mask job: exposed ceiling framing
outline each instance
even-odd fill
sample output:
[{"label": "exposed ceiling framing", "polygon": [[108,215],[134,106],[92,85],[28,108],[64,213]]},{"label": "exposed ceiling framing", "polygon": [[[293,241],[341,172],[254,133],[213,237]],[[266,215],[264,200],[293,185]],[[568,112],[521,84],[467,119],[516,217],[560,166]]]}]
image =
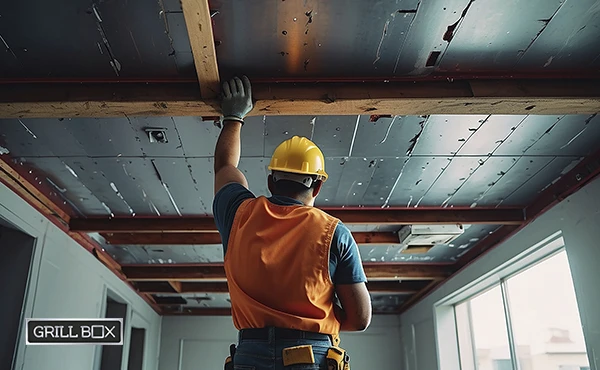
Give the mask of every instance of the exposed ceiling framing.
[{"label": "exposed ceiling framing", "polygon": [[[600,111],[600,80],[588,79],[502,80],[468,80],[407,82],[293,83],[253,83],[252,91],[256,104],[250,115],[354,115],[364,114],[397,115],[466,114],[592,114]],[[0,118],[55,118],[78,117],[191,116],[214,117],[220,115],[219,100],[203,99],[196,84],[172,82],[174,83],[80,84],[39,84],[0,84]]]},{"label": "exposed ceiling framing", "polygon": [[[8,3],[0,27],[5,52],[0,59],[0,169],[0,179],[141,295],[158,312],[165,315],[230,315],[227,285],[220,253],[203,253],[222,242],[209,213],[203,187],[211,187],[210,152],[185,142],[179,128],[206,145],[214,146],[212,124],[219,116],[220,79],[244,72],[252,79],[255,108],[246,124],[245,150],[250,150],[248,177],[259,178],[271,145],[291,133],[313,135],[317,117],[329,116],[315,138],[325,150],[339,183],[323,190],[333,199],[344,193],[340,205],[322,208],[349,226],[362,252],[376,314],[399,314],[435,289],[439,284],[518,231],[548,209],[598,175],[600,171],[600,154],[593,142],[600,109],[600,55],[592,40],[599,40],[600,12],[590,12],[594,2],[532,0],[521,6],[508,6],[501,0],[478,3],[468,0],[449,0],[388,2],[340,4],[312,1],[257,4],[233,0],[210,0],[101,2],[75,12],[60,10],[61,27],[43,25],[60,11],[40,0]],[[398,230],[404,225],[453,225],[471,225],[463,244],[445,246],[455,254],[451,262],[431,263],[432,251],[410,252],[400,262],[385,260],[386,252],[400,253]],[[194,184],[179,187],[187,197],[189,188],[196,203],[195,213],[174,216],[181,211],[166,200],[156,207],[151,201],[189,174]],[[180,144],[163,150],[140,143],[140,132],[150,125],[168,126],[176,131]],[[136,256],[142,249],[145,253],[202,254],[203,263],[171,263],[151,258],[148,264],[123,262],[123,255]],[[144,206],[149,200],[156,212],[135,217],[98,217],[114,203],[133,214],[129,198]],[[412,192],[421,199],[433,192],[433,206],[413,205]],[[173,168],[165,183],[154,161]],[[73,68],[69,51],[74,45],[82,62]],[[397,184],[400,188],[391,207],[380,193],[393,195]],[[353,193],[363,177],[373,187]],[[103,136],[109,129],[124,137],[106,140]],[[293,116],[313,117],[309,128]],[[515,194],[517,200],[504,207],[505,197]],[[27,11],[34,4],[43,18]],[[356,124],[342,121],[347,116],[356,116]],[[352,152],[357,135],[361,150]],[[326,19],[336,13],[336,26]],[[146,194],[140,183],[155,190]],[[514,22],[509,33],[502,26]],[[407,118],[394,126],[398,115]],[[376,130],[383,138],[372,139]],[[150,162],[156,172],[146,171]],[[54,30],[39,35],[39,29]]]}]

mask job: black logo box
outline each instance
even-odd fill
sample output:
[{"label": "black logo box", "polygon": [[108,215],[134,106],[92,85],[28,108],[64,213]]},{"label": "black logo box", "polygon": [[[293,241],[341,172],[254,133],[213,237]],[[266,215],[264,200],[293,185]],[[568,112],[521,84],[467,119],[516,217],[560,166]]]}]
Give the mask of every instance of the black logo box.
[{"label": "black logo box", "polygon": [[122,319],[27,319],[26,326],[26,345],[45,345],[86,344],[117,345],[123,345],[123,330]]}]

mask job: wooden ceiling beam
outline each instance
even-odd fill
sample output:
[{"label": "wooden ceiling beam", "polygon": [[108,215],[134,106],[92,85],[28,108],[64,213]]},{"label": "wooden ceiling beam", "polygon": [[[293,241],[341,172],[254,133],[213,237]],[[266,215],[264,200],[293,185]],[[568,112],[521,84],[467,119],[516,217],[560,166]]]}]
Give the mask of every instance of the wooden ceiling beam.
[{"label": "wooden ceiling beam", "polygon": [[[194,282],[178,281],[177,290],[174,285],[172,287],[150,281],[142,281],[134,283],[140,293],[155,294],[179,294],[208,293],[228,293],[228,286],[226,281],[218,282]],[[407,280],[409,281],[374,281],[366,283],[368,290],[372,293],[407,294],[412,294],[416,293],[428,284],[430,281]]]},{"label": "wooden ceiling beam", "polygon": [[[523,210],[513,208],[385,208],[387,209],[324,209],[331,215],[338,218],[345,224],[405,225],[426,224],[481,224],[504,225],[520,225],[525,221]],[[71,231],[111,233],[176,232],[217,231],[212,217],[171,217],[149,218],[138,217],[134,218],[72,218],[70,224]]]},{"label": "wooden ceiling beam", "polygon": [[[186,307],[174,305],[166,305],[162,307],[162,315],[167,316],[231,316],[231,309],[227,307],[213,308],[215,307]],[[373,311],[373,315],[393,315],[398,314],[395,312],[377,310],[376,307]]]},{"label": "wooden ceiling beam", "polygon": [[[108,244],[115,245],[217,245],[222,243],[219,232],[192,232],[170,233],[155,233],[149,232],[147,233],[105,233],[101,234]],[[399,244],[399,234],[392,232],[353,232],[352,234],[357,244],[382,245]]]},{"label": "wooden ceiling beam", "polygon": [[[393,115],[461,114],[592,114],[600,111],[600,84],[598,79],[501,80],[419,81],[384,82],[358,82],[336,83],[325,82],[281,83],[253,83],[253,97],[256,101],[255,108],[249,115]],[[21,83],[6,83],[0,85],[0,118],[130,117],[141,116],[193,116],[212,117],[221,115],[219,99],[201,98],[200,89],[212,91],[218,87],[208,88],[210,84],[215,84],[218,77],[213,72],[211,77],[200,77],[201,88],[195,83],[181,82],[151,83]],[[198,2],[202,0],[188,0]]]},{"label": "wooden ceiling beam", "polygon": [[220,81],[212,26],[212,22],[208,0],[181,0],[181,3],[195,65],[200,86],[201,96],[204,99],[214,99],[220,94]]},{"label": "wooden ceiling beam", "polygon": [[[129,281],[169,281],[173,280],[182,282],[198,280],[221,281],[226,281],[225,269],[222,263],[216,264],[168,264],[156,265],[152,264],[144,265],[123,265],[121,269]],[[452,265],[448,264],[401,263],[377,263],[365,262],[363,265],[367,278],[375,280],[421,280],[442,279],[450,275],[452,271]]]}]

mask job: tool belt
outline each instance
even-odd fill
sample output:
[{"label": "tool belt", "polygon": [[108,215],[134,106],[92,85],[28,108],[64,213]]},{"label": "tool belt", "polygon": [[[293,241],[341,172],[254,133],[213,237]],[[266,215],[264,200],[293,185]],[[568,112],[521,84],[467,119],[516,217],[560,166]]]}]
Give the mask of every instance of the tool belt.
[{"label": "tool belt", "polygon": [[[285,348],[283,351],[283,362],[284,366],[289,366],[299,364],[314,364],[315,362],[314,354],[312,349],[312,345],[302,345],[298,346]],[[328,350],[326,358],[328,370],[350,370],[349,357],[346,351],[339,347],[332,346]]]},{"label": "tool belt", "polygon": [[[288,366],[300,364],[315,364],[315,359],[312,345],[301,345],[283,349],[282,354],[283,362],[284,366]],[[346,351],[337,345],[339,344],[339,336],[332,338],[333,346],[329,347],[326,358],[328,370],[350,370],[349,357]],[[286,339],[307,339],[320,340],[325,338],[330,339],[330,336],[324,334],[304,332],[296,330],[286,329],[276,329],[275,334],[275,338]],[[258,329],[245,329],[240,332],[240,339],[260,339],[268,340],[268,330]],[[237,347],[233,343],[230,347],[230,355],[226,359],[224,367],[225,370],[233,370],[235,365],[233,361]]]}]

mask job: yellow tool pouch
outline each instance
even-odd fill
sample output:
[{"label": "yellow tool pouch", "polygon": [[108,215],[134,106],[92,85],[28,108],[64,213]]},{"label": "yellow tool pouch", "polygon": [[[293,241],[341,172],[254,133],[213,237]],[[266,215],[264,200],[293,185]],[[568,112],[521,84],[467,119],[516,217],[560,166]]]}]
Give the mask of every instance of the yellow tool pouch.
[{"label": "yellow tool pouch", "polygon": [[327,360],[328,370],[350,370],[349,357],[345,350],[339,347],[329,347],[327,355]]},{"label": "yellow tool pouch", "polygon": [[302,345],[293,347],[285,348],[282,353],[283,361],[284,366],[288,366],[298,364],[314,364],[315,362],[314,354],[311,345]]}]

